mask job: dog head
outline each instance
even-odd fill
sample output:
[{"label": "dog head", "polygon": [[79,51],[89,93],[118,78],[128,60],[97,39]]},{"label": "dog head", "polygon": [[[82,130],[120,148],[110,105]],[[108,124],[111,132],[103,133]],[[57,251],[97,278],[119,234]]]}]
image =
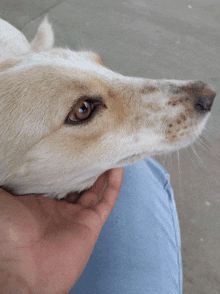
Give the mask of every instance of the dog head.
[{"label": "dog head", "polygon": [[210,115],[210,111],[215,95],[213,88],[203,82],[167,80],[153,80],[141,78],[126,77],[111,70],[104,66],[101,57],[92,52],[77,52],[67,49],[53,48],[53,31],[46,18],[39,28],[36,36],[31,45],[32,50],[26,53],[4,61],[0,65],[1,92],[0,117],[1,134],[0,141],[1,150],[0,165],[0,184],[15,194],[39,193],[51,197],[61,198],[71,191],[81,191],[91,186],[100,174],[111,168],[125,166],[145,157],[170,151],[184,147],[194,141],[201,133]]}]

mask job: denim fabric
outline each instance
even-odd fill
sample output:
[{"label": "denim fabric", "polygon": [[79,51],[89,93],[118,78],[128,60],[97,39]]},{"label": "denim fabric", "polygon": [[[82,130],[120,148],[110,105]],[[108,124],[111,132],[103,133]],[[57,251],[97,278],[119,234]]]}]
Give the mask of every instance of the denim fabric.
[{"label": "denim fabric", "polygon": [[181,256],[180,233],[177,212],[172,189],[169,182],[169,176],[165,169],[153,159],[148,158],[138,162],[133,165],[125,167],[123,183],[116,205],[104,226],[87,265],[82,275],[76,284],[69,293],[74,294],[182,294],[182,269]]}]

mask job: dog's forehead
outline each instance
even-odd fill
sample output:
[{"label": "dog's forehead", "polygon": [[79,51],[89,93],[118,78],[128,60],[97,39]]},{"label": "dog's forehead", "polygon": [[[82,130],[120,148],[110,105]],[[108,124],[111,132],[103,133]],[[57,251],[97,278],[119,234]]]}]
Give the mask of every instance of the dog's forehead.
[{"label": "dog's forehead", "polygon": [[84,52],[82,51],[78,52],[67,49],[63,49],[55,48],[50,51],[46,52],[37,52],[39,53],[31,52],[23,56],[17,57],[13,63],[12,61],[12,65],[17,65],[12,67],[7,65],[3,68],[12,71],[22,71],[37,66],[48,66],[50,65],[54,67],[61,68],[64,70],[72,69],[76,69],[78,71],[83,71],[89,73],[96,73],[102,76],[106,76],[110,79],[114,79],[119,76],[124,77],[117,73],[116,73],[105,67],[100,56],[93,52]]},{"label": "dog's forehead", "polygon": [[[78,53],[68,50],[63,51],[58,50],[54,51],[28,55],[27,61],[22,60],[8,64],[9,69],[5,73],[3,79],[12,82],[11,91],[14,93],[19,86],[21,95],[15,97],[18,104],[18,111],[24,103],[19,103],[20,99],[25,99],[25,113],[32,113],[33,106],[33,102],[38,111],[35,111],[37,120],[37,113],[40,113],[39,119],[43,116],[43,121],[47,122],[47,127],[52,131],[62,126],[65,119],[77,99],[87,96],[92,97],[101,96],[107,106],[106,114],[109,113],[109,118],[118,125],[121,120],[121,122],[128,116],[129,108],[129,104],[125,102],[125,96],[131,96],[133,92],[133,86],[129,87],[125,77],[113,72],[101,65],[95,59],[99,56],[81,52]],[[132,92],[128,95],[125,94],[130,91]],[[92,68],[90,71],[90,65]]]}]

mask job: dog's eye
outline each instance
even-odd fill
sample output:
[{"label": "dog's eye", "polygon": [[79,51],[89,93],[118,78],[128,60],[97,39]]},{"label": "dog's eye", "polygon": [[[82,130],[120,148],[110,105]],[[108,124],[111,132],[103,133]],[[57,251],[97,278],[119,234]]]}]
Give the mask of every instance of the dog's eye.
[{"label": "dog's eye", "polygon": [[74,116],[77,120],[83,120],[87,119],[90,115],[93,108],[93,104],[88,101],[80,101],[76,106],[71,114],[70,119],[71,117],[73,120]]},{"label": "dog's eye", "polygon": [[[72,109],[68,115],[65,121],[65,123],[70,124],[77,124],[82,123],[86,121],[91,118],[102,103],[100,100],[96,99],[97,100],[85,99],[80,99]],[[105,105],[102,106],[106,107]]]}]

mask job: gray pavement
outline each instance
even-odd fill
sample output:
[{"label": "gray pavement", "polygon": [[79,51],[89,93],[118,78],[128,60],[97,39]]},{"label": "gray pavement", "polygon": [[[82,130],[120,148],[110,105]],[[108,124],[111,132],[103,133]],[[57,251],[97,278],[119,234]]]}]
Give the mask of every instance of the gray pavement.
[{"label": "gray pavement", "polygon": [[[163,78],[188,79],[201,80],[212,84],[220,94],[220,69],[219,65],[220,55],[220,5],[219,0],[189,0],[185,1],[165,0],[110,0],[95,0],[91,1],[85,0],[0,0],[0,17],[11,23],[23,32],[29,40],[33,38],[37,28],[46,13],[54,27],[56,38],[55,46],[67,46],[75,50],[88,48],[94,50],[102,56],[105,64],[112,69],[125,75],[159,79]],[[220,288],[220,146],[220,135],[219,130],[220,118],[220,100],[218,94],[212,112],[212,117],[201,139],[191,147],[164,157],[155,157],[170,173],[179,215],[181,230],[184,280],[183,289],[183,294],[220,294]]]}]

